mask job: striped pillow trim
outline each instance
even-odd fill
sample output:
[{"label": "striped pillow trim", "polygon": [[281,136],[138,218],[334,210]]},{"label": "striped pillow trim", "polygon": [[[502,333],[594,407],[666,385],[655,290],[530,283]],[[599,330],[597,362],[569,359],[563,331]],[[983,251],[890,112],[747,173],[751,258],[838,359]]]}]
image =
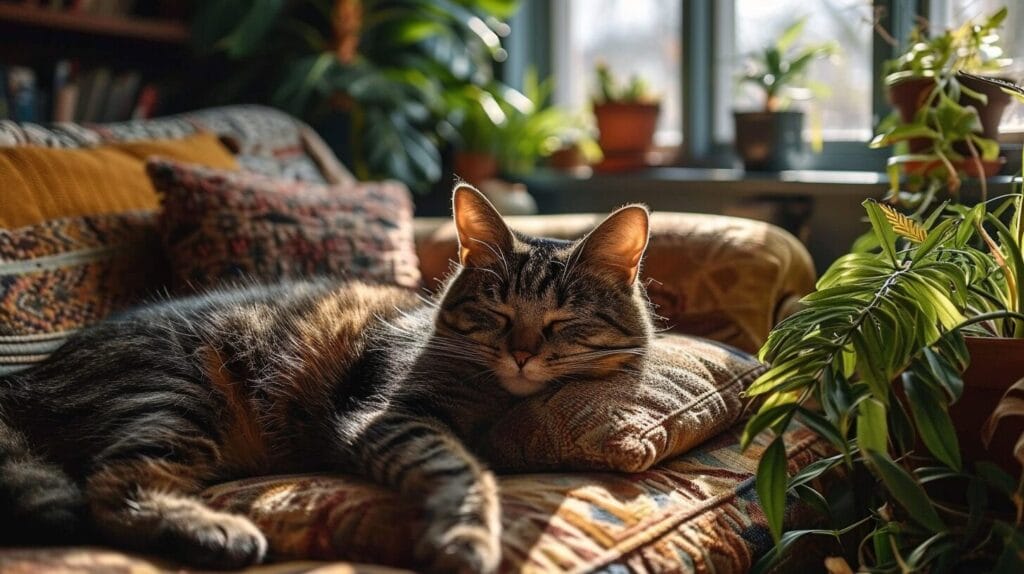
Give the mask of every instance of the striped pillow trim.
[{"label": "striped pillow trim", "polygon": [[34,335],[0,336],[0,376],[27,368],[34,364],[43,360],[63,344],[70,335],[78,329]]},{"label": "striped pillow trim", "polygon": [[139,302],[165,284],[165,267],[161,259],[154,215],[151,211],[66,218],[14,229],[0,229],[0,375],[26,368],[44,359],[63,344],[68,337],[78,329],[100,321],[116,310]]}]

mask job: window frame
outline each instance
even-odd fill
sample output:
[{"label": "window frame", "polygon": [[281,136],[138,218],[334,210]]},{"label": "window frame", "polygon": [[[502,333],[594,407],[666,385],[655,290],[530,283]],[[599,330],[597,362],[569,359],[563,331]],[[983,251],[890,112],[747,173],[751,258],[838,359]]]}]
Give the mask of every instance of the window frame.
[{"label": "window frame", "polygon": [[[683,142],[678,164],[687,167],[732,167],[738,165],[732,142],[715,142],[715,103],[719,90],[714,64],[720,55],[719,19],[725,3],[715,0],[682,0],[681,23],[683,49],[680,78],[683,87],[682,110],[682,126]],[[544,0],[524,0],[520,11],[511,21],[512,33],[508,39],[509,59],[503,67],[509,74],[504,78],[514,87],[530,62],[539,63],[538,72],[549,73],[554,69],[554,25],[559,2]],[[889,150],[871,150],[864,141],[825,140],[821,154],[813,154],[808,170],[853,170],[883,172]],[[901,42],[905,41],[920,16],[928,19],[930,0],[872,0],[872,6],[880,12],[880,25]],[[899,54],[903,46],[891,46],[878,33],[872,33],[872,116],[874,126],[891,111],[880,77],[883,63]]]}]

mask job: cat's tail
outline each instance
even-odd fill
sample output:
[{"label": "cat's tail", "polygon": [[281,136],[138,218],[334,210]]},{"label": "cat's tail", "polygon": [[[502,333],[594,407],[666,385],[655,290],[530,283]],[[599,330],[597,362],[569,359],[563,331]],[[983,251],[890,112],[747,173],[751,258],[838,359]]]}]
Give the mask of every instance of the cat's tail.
[{"label": "cat's tail", "polygon": [[4,416],[3,389],[11,384],[11,379],[0,379],[0,532],[5,532],[3,544],[64,544],[85,541],[87,509],[82,491],[68,474],[32,451],[24,434],[9,425]]}]

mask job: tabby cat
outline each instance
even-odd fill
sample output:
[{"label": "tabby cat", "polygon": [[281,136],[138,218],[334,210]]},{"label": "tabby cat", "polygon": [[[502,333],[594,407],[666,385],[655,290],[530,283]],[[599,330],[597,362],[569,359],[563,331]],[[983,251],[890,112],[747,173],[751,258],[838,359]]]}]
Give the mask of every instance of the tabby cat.
[{"label": "tabby cat", "polygon": [[328,471],[357,474],[397,490],[411,502],[425,505],[426,525],[414,551],[425,567],[437,571],[494,572],[500,560],[500,509],[494,476],[468,450],[484,428],[516,401],[541,390],[634,368],[649,345],[652,329],[650,307],[637,276],[648,238],[648,211],[639,205],[620,208],[578,243],[528,237],[510,230],[486,199],[464,183],[456,188],[453,199],[461,265],[432,302],[400,288],[320,281],[221,291],[132,310],[78,333],[41,365],[0,381],[0,530],[26,541],[66,542],[86,534],[120,547],[164,554],[198,567],[233,568],[260,562],[268,551],[265,537],[248,518],[211,509],[196,497],[206,486],[229,479],[277,473]]}]

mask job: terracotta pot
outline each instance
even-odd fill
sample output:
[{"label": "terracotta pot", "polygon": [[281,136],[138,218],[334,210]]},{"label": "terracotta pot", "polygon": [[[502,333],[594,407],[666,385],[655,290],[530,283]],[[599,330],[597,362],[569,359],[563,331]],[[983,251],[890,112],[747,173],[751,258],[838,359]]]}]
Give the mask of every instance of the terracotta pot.
[{"label": "terracotta pot", "polygon": [[[978,111],[982,127],[982,136],[991,139],[997,139],[999,135],[999,127],[1004,111],[1011,101],[1010,96],[1002,91],[998,86],[967,77],[962,77],[958,80],[967,88],[986,95],[988,102],[984,104],[962,92],[958,102],[962,106],[974,106]],[[897,109],[903,122],[912,122],[919,109],[927,99],[936,82],[931,78],[912,77],[903,79],[888,81],[888,95],[890,103]],[[916,138],[909,140],[910,151],[915,154],[926,150],[930,145],[927,139]],[[969,154],[969,150],[957,149],[961,153]]]},{"label": "terracotta pot", "polygon": [[783,111],[779,112],[734,112],[736,150],[743,161],[745,169],[752,171],[777,171],[800,168],[805,156],[803,136],[804,113],[796,111]]},{"label": "terracotta pot", "polygon": [[573,145],[555,151],[548,159],[548,164],[552,169],[567,170],[574,170],[588,165],[586,159],[578,146]]},{"label": "terracotta pot", "polygon": [[492,154],[484,152],[472,152],[460,151],[455,153],[453,164],[455,174],[471,184],[478,186],[488,180],[495,178],[498,173],[498,162],[496,157]]},{"label": "terracotta pot", "polygon": [[661,104],[655,103],[629,103],[607,102],[594,105],[594,112],[599,132],[599,144],[606,158],[596,167],[602,170],[614,170],[645,167],[645,155],[652,144]]},{"label": "terracotta pot", "polygon": [[[978,163],[970,159],[961,161],[956,161],[952,162],[958,172],[966,173],[968,176],[977,178],[982,177],[988,178],[997,175],[1006,162],[1005,158],[1000,157],[995,160],[981,160],[981,170],[979,171]],[[931,161],[911,161],[904,164],[904,168],[907,174],[924,175],[930,172],[944,169],[945,165],[939,160]]]},{"label": "terracotta pot", "polygon": [[1024,429],[1024,420],[1018,417],[1004,420],[999,427],[989,448],[985,448],[981,440],[981,429],[1008,388],[1024,376],[1024,339],[966,337],[966,342],[971,358],[970,365],[963,375],[964,391],[960,399],[950,407],[950,414],[957,431],[964,463],[980,460],[990,460],[995,462],[1014,477],[1020,476],[1021,467],[1013,455],[1013,448]]}]

